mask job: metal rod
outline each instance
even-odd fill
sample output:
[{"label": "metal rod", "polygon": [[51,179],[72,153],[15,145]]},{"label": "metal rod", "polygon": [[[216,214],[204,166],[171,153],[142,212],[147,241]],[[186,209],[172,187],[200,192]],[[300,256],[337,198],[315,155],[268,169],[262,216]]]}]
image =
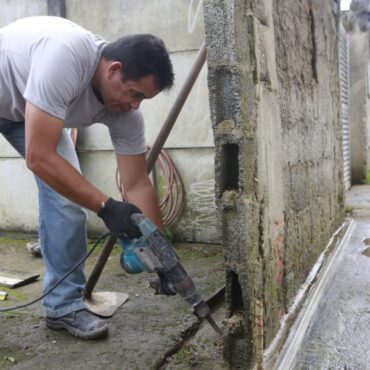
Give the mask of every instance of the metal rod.
[{"label": "metal rod", "polygon": [[208,315],[205,317],[206,319],[214,330],[215,330],[215,332],[221,336],[223,336],[223,332],[222,331],[216,323],[211,316],[212,315]]},{"label": "metal rod", "polygon": [[101,253],[99,256],[98,260],[93,269],[86,284],[84,292],[84,297],[88,299],[90,298],[93,290],[98,280],[105,265],[114,246],[116,242],[117,238],[114,236],[110,236],[105,242]]},{"label": "metal rod", "polygon": [[[185,102],[206,60],[206,47],[205,42],[203,42],[192,68],[182,88],[177,97],[175,102],[166,119],[158,136],[149,153],[147,160],[147,171],[150,173],[168,137]],[[99,278],[109,256],[117,239],[115,236],[110,236],[105,243],[97,262],[87,281],[84,293],[85,298],[89,298]]]}]

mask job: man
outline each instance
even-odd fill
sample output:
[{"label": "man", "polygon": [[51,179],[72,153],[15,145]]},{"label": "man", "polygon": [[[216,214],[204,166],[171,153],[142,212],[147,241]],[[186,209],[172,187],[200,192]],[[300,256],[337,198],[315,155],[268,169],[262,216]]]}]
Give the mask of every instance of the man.
[{"label": "man", "polygon": [[[146,171],[144,125],[141,113],[137,110],[144,99],[151,99],[161,91],[172,87],[174,77],[171,63],[163,41],[151,35],[136,35],[124,37],[112,43],[107,43],[81,27],[65,19],[54,17],[30,17],[14,22],[0,30],[0,132],[26,160],[27,166],[34,172],[39,191],[39,235],[42,252],[46,267],[44,290],[48,289],[78,261],[84,256],[86,248],[86,213],[83,208],[88,208],[102,218],[109,230],[119,237],[124,235],[137,236],[139,231],[131,222],[130,214],[141,211],[163,229],[159,207],[153,188]],[[81,174],[74,147],[65,128],[88,126],[95,122],[105,123],[108,127],[116,155],[120,174],[129,203],[115,201],[88,182]],[[108,329],[106,323],[87,311],[83,301],[82,292],[86,283],[82,267],[73,273],[43,300],[47,327],[54,329],[65,329],[81,339],[94,339],[106,336]]]}]

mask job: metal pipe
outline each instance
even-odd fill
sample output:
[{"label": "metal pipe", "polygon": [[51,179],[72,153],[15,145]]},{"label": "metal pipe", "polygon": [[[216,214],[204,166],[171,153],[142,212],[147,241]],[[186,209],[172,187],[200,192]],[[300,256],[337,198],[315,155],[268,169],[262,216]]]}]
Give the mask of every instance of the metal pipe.
[{"label": "metal pipe", "polygon": [[[165,143],[188,96],[206,60],[206,47],[205,42],[203,42],[192,68],[181,90],[178,95],[174,104],[168,115],[156,140],[151,149],[147,158],[147,171],[150,173]],[[84,292],[85,298],[89,298],[99,278],[109,256],[117,239],[115,236],[109,236],[104,245],[101,253],[95,266],[88,279]]]},{"label": "metal pipe", "polygon": [[90,298],[93,290],[99,278],[106,263],[115,244],[117,239],[115,236],[111,236],[106,239],[102,251],[99,256],[98,260],[93,269],[86,284],[84,291],[84,297],[88,299]]}]

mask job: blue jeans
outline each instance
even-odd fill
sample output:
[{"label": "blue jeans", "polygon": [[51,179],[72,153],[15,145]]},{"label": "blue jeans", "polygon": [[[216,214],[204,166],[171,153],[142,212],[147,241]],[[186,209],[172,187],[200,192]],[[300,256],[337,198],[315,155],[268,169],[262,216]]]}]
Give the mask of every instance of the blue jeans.
[{"label": "blue jeans", "polygon": [[[44,280],[44,291],[46,291],[81,259],[86,252],[86,222],[87,218],[86,211],[76,204],[63,197],[53,190],[39,178],[35,176],[39,192],[39,235],[42,253],[46,269]],[[43,299],[43,304],[47,317],[59,317],[79,309],[85,308],[82,294],[85,284],[84,266],[82,265]],[[13,147],[24,157],[25,153],[25,130],[23,122],[13,122],[0,117],[0,132]],[[58,153],[71,163],[80,172],[78,159],[72,142],[67,130],[63,130],[62,136],[57,148]]]}]

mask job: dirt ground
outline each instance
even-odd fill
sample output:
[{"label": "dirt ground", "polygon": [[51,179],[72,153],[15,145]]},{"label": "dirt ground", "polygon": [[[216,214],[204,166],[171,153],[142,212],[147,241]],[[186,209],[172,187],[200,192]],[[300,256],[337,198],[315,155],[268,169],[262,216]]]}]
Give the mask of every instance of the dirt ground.
[{"label": "dirt ground", "polygon": [[[116,291],[128,293],[130,298],[108,321],[110,330],[108,338],[97,341],[81,341],[62,331],[51,331],[45,327],[41,302],[20,310],[0,314],[0,369],[64,369],[121,369],[125,370],[168,369],[224,369],[222,358],[222,340],[207,323],[200,323],[183,300],[179,297],[154,296],[148,282],[150,275],[145,273],[134,275],[126,274],[119,265],[120,248],[115,246],[96,288],[96,291]],[[0,307],[26,302],[40,295],[43,270],[42,259],[33,257],[26,249],[27,238],[0,234],[0,270],[40,273],[41,277],[36,282],[14,289],[0,288],[8,292],[8,299],[4,302],[0,302]],[[177,244],[176,248],[183,264],[207,300],[224,286],[224,264],[221,248],[217,245],[191,244]],[[224,308],[221,301],[213,314],[216,321],[221,327],[224,316]],[[89,272],[96,261],[99,251],[95,251],[88,261],[86,269]]]}]

